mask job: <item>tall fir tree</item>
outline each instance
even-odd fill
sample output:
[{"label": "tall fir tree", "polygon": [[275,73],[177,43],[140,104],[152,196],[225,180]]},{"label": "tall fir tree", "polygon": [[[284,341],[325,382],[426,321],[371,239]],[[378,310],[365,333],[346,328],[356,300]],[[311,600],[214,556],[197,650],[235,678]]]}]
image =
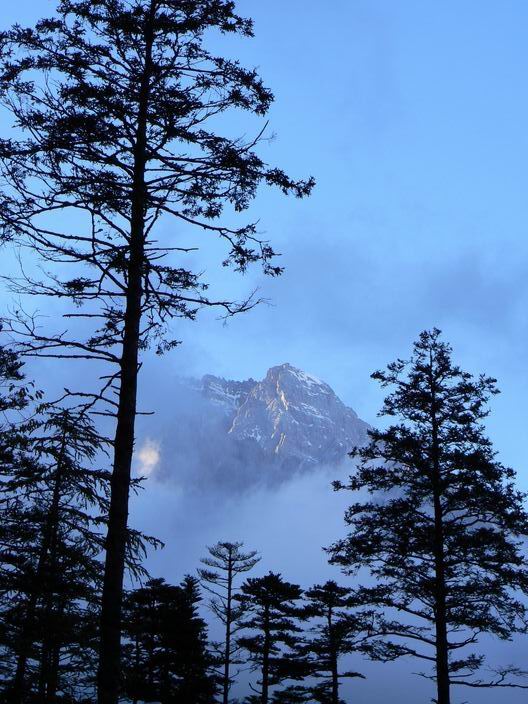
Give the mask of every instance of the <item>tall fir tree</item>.
[{"label": "tall fir tree", "polygon": [[434,671],[422,673],[435,681],[438,704],[451,704],[451,686],[484,687],[525,686],[514,678],[515,668],[498,669],[495,676],[486,679],[478,674],[485,658],[472,649],[481,634],[490,634],[506,640],[526,623],[526,608],[522,595],[528,594],[528,571],[523,550],[528,528],[525,496],[514,487],[515,472],[499,463],[483,426],[489,398],[497,392],[495,380],[483,375],[475,377],[452,363],[450,346],[442,341],[439,329],[421,333],[409,361],[398,360],[372,376],[390,391],[379,415],[398,420],[384,430],[370,430],[370,444],[351,453],[359,463],[347,486],[336,482],[336,489],[346,488],[362,495],[346,511],[346,521],[352,531],[330,549],[331,560],[351,575],[368,568],[377,586],[364,588],[364,597],[384,610],[380,627],[384,637],[371,642],[370,654],[384,661],[410,655],[434,666]]},{"label": "tall fir tree", "polygon": [[242,664],[236,638],[244,612],[244,605],[239,601],[235,601],[235,597],[239,590],[237,578],[253,569],[260,559],[256,551],[244,552],[240,549],[244,546],[242,542],[220,542],[208,548],[208,556],[200,561],[207,567],[198,569],[199,575],[202,585],[211,595],[209,602],[210,607],[215,616],[220,620],[224,628],[224,641],[217,645],[222,669],[222,704],[229,704],[229,692],[233,682],[232,677],[232,665]]},{"label": "tall fir tree", "polygon": [[[247,700],[267,704],[274,702],[298,701],[305,698],[305,690],[291,683],[304,679],[309,673],[309,665],[301,650],[303,630],[301,624],[305,617],[305,612],[300,603],[302,591],[299,585],[287,582],[278,574],[271,572],[262,577],[247,579],[236,599],[248,612],[242,623],[242,627],[250,632],[238,639],[240,646],[247,652],[254,671],[260,673],[255,690],[256,696]],[[281,689],[276,689],[281,685],[286,685]]]},{"label": "tall fir tree", "polygon": [[[195,237],[204,235],[206,252],[219,255],[210,239],[216,236],[226,247],[219,261],[243,273],[254,262],[262,262],[266,274],[279,275],[271,246],[258,236],[255,224],[240,223],[237,214],[247,209],[261,184],[301,197],[310,193],[313,181],[293,181],[282,170],[266,165],[255,151],[264,131],[249,139],[233,137],[222,116],[235,108],[262,118],[274,98],[255,72],[208,50],[206,43],[214,30],[226,35],[253,36],[252,22],[238,15],[232,0],[57,0],[57,14],[26,29],[18,25],[0,35],[0,103],[15,117],[13,136],[0,140],[0,167],[3,189],[1,217],[4,227],[0,237],[16,240],[33,249],[47,264],[61,264],[44,279],[23,278],[16,284],[19,294],[58,298],[70,305],[66,318],[82,319],[85,327],[44,331],[31,319],[20,319],[12,324],[26,341],[25,353],[58,358],[93,359],[113,366],[93,400],[105,400],[115,415],[114,455],[102,605],[99,686],[99,704],[116,704],[119,687],[120,628],[128,510],[141,352],[152,342],[160,354],[177,343],[164,335],[167,324],[175,317],[194,319],[199,308],[217,306],[229,316],[249,309],[255,302],[252,298],[238,303],[209,293],[207,284],[184,256],[195,249]],[[160,240],[155,229],[162,217],[172,221],[171,237]]]}]

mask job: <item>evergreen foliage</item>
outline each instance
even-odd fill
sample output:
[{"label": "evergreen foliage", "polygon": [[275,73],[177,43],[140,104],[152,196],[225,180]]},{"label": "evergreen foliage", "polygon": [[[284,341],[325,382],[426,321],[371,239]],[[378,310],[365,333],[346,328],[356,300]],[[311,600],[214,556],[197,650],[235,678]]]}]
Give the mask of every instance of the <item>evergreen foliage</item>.
[{"label": "evergreen foliage", "polygon": [[25,419],[24,412],[30,402],[31,396],[31,389],[24,376],[22,363],[14,352],[5,346],[0,346],[0,480],[1,484],[0,507],[0,678],[2,686],[11,679],[13,670],[11,644],[13,639],[8,604],[11,598],[12,576],[18,562],[17,548],[22,534],[27,532],[25,522],[18,525],[12,518],[21,511],[22,498],[8,489],[7,485],[16,468],[28,463],[25,452],[26,443],[23,428]]},{"label": "evergreen foliage", "polygon": [[240,650],[235,639],[244,611],[243,603],[235,601],[235,597],[238,592],[237,577],[251,570],[260,560],[255,550],[246,553],[241,550],[243,543],[219,542],[208,548],[209,555],[200,561],[207,567],[198,569],[201,582],[204,587],[211,595],[209,602],[211,610],[223,625],[225,634],[224,641],[215,645],[222,668],[222,704],[228,704],[229,698],[229,693],[232,683],[231,669],[233,665],[241,665]]},{"label": "evergreen foliage", "polygon": [[301,680],[309,675],[309,665],[300,648],[302,640],[302,628],[300,624],[305,617],[300,601],[302,597],[302,590],[298,585],[284,581],[280,574],[271,572],[261,578],[248,578],[241,588],[241,593],[235,597],[247,611],[247,615],[241,624],[244,629],[249,629],[250,633],[239,638],[239,645],[247,651],[253,670],[259,673],[255,700],[263,704],[274,701],[287,701],[288,697],[296,698],[300,695],[304,697],[306,693],[293,684],[284,691],[275,689],[284,682]]},{"label": "evergreen foliage", "polygon": [[163,579],[149,580],[145,586],[128,593],[125,603],[125,644],[124,693],[128,700],[136,702],[160,702],[164,704],[213,704],[217,690],[217,679],[212,672],[213,661],[207,647],[207,626],[197,612],[201,599],[197,579],[187,576],[179,586],[168,585]]},{"label": "evergreen foliage", "polygon": [[2,579],[4,606],[2,613],[6,670],[4,677],[5,698],[15,703],[33,699],[44,703],[55,702],[59,693],[64,701],[76,701],[90,682],[85,676],[96,642],[95,616],[97,612],[102,572],[98,557],[102,549],[102,536],[98,525],[106,513],[107,473],[90,467],[99,449],[100,439],[87,417],[68,411],[43,407],[25,424],[24,453],[16,462],[2,468],[4,505],[3,521],[10,534],[9,552],[4,552]]},{"label": "evergreen foliage", "polygon": [[305,648],[311,656],[311,674],[318,682],[312,689],[313,699],[321,704],[343,704],[340,694],[340,681],[344,678],[364,678],[361,673],[349,670],[341,671],[340,662],[343,656],[362,651],[369,636],[374,632],[374,615],[364,608],[361,599],[355,591],[349,588],[339,586],[335,581],[330,580],[322,585],[316,585],[305,592],[306,610],[309,616],[317,619],[317,623],[310,630],[310,637]]},{"label": "evergreen foliage", "polygon": [[383,430],[370,430],[370,444],[351,453],[359,463],[347,486],[338,483],[334,486],[369,495],[351,504],[345,516],[351,532],[330,549],[331,561],[352,575],[367,567],[377,586],[363,588],[363,597],[383,610],[381,626],[384,638],[372,641],[370,654],[384,661],[408,655],[434,666],[434,672],[422,673],[436,681],[438,704],[449,704],[452,684],[474,687],[516,685],[508,668],[501,668],[490,680],[478,675],[485,658],[472,648],[484,632],[506,640],[526,623],[526,603],[521,596],[528,594],[528,574],[523,543],[528,532],[528,517],[524,505],[525,496],[514,487],[515,472],[498,461],[483,426],[489,398],[497,392],[495,380],[482,375],[475,378],[452,363],[450,349],[436,329],[421,333],[409,361],[399,360],[373,375],[389,393],[379,414],[398,421]]}]

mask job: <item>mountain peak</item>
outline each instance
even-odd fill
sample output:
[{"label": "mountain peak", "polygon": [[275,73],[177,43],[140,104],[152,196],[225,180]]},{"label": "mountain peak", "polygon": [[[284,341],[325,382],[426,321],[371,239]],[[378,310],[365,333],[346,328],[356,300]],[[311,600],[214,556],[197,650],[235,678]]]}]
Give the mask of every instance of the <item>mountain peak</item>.
[{"label": "mountain peak", "polygon": [[229,434],[240,441],[254,440],[265,453],[276,457],[288,464],[302,466],[333,463],[345,456],[352,447],[365,441],[368,425],[360,420],[355,412],[344,405],[328,384],[288,363],[270,367],[263,381],[256,383],[239,408],[229,430]]},{"label": "mountain peak", "polygon": [[184,380],[179,397],[182,404],[178,422],[171,430],[169,443],[173,450],[166,453],[180,474],[188,470],[195,477],[229,486],[248,487],[260,481],[275,483],[283,481],[296,472],[340,463],[351,449],[366,442],[369,426],[357,416],[354,410],[343,403],[327,383],[289,363],[271,366],[262,380],[249,379],[244,381],[231,380],[209,374],[198,380]]},{"label": "mountain peak", "polygon": [[290,387],[304,387],[307,392],[313,392],[334,393],[329,386],[318,378],[288,363],[284,363],[270,368],[263,382],[281,383]]}]

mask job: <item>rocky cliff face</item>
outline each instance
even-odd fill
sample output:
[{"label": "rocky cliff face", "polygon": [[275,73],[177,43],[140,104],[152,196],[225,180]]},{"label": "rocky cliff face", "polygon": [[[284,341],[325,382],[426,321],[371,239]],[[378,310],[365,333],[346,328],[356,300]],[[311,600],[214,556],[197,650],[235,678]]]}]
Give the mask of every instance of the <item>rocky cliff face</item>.
[{"label": "rocky cliff face", "polygon": [[171,444],[178,455],[184,454],[185,467],[194,466],[193,473],[197,478],[201,475],[235,485],[249,485],[259,481],[275,483],[286,479],[294,473],[318,467],[339,464],[354,446],[365,444],[369,426],[338,398],[329,385],[289,364],[283,364],[270,368],[263,380],[232,381],[209,375],[204,376],[201,380],[188,380],[183,384],[194,393],[194,400],[183,406],[177,428],[171,432]]},{"label": "rocky cliff face", "polygon": [[233,417],[229,433],[235,439],[244,440],[253,439],[265,454],[291,465],[302,467],[321,464],[332,464],[341,460],[353,446],[364,443],[368,426],[365,422],[361,421],[353,410],[344,405],[327,384],[289,364],[284,364],[270,369],[263,381],[256,383],[247,395],[241,396],[241,401]]},{"label": "rocky cliff face", "polygon": [[197,385],[201,392],[204,398],[208,399],[211,403],[230,417],[237,412],[239,407],[245,402],[250,393],[257,383],[255,380],[239,381],[226,380],[212,375],[205,375]]}]

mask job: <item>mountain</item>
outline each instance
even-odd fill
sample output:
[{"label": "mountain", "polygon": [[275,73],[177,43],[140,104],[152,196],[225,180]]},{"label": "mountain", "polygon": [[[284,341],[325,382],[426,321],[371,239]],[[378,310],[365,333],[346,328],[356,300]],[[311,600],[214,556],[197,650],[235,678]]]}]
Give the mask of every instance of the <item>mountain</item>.
[{"label": "mountain", "polygon": [[241,382],[235,388],[231,382],[213,377],[204,377],[204,393],[208,395],[213,384],[218,394],[222,390],[226,410],[229,400],[233,399],[231,424],[228,432],[235,441],[253,440],[265,454],[291,466],[303,467],[322,464],[333,464],[341,460],[352,447],[365,442],[368,425],[359,419],[355,412],[343,404],[329,385],[289,364],[282,365],[270,368],[262,382]]},{"label": "mountain", "polygon": [[168,431],[163,441],[164,473],[183,481],[191,479],[194,483],[211,482],[233,488],[244,488],[259,483],[271,484],[284,481],[293,474],[341,463],[353,447],[365,443],[369,426],[341,401],[329,385],[288,363],[269,368],[264,380],[233,381],[210,375],[197,379],[181,380],[176,396],[180,400],[176,412],[178,420]]}]

